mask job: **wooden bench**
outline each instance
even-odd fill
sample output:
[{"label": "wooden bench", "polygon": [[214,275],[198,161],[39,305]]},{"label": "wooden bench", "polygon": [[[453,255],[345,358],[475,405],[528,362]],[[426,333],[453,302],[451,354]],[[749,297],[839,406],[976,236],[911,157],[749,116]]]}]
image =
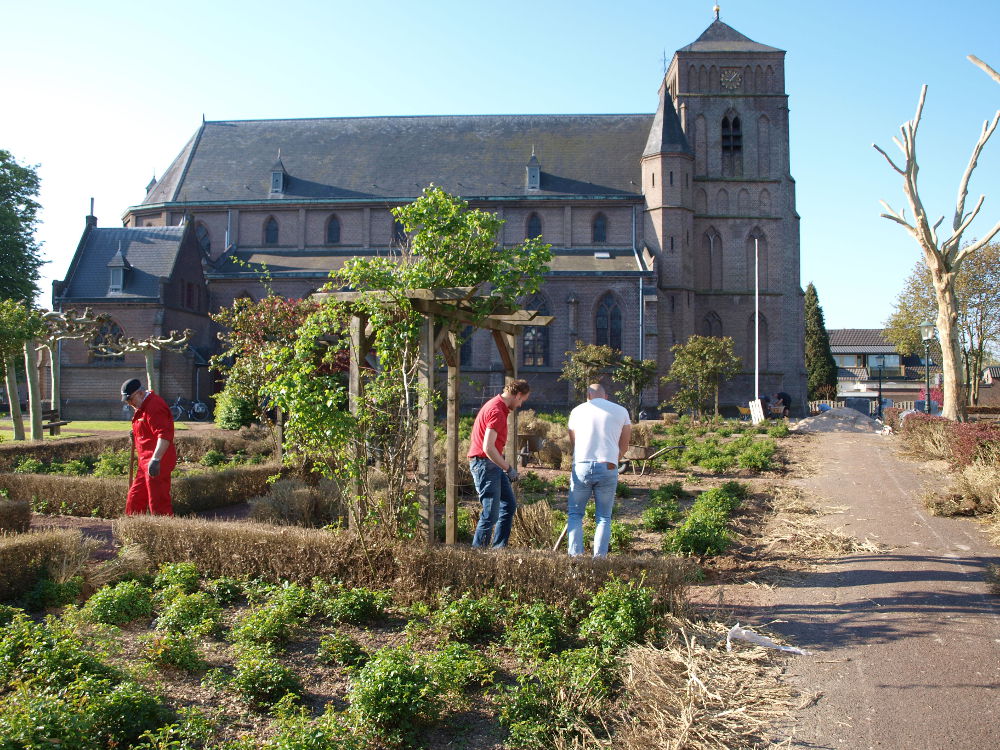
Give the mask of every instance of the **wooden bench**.
[{"label": "wooden bench", "polygon": [[70,420],[60,420],[58,410],[42,410],[42,428],[49,431],[49,435],[53,436],[61,434],[61,427],[69,424]]}]

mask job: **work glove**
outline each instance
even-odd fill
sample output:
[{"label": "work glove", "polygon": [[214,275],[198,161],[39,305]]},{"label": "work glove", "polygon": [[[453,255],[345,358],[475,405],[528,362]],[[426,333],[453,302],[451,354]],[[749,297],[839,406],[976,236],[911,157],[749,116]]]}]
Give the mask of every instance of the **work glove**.
[{"label": "work glove", "polygon": [[506,473],[511,483],[514,483],[518,481],[519,475],[515,465],[511,464],[506,471]]},{"label": "work glove", "polygon": [[158,476],[160,472],[160,459],[154,459],[156,458],[150,460],[147,466],[147,475],[154,478]]}]

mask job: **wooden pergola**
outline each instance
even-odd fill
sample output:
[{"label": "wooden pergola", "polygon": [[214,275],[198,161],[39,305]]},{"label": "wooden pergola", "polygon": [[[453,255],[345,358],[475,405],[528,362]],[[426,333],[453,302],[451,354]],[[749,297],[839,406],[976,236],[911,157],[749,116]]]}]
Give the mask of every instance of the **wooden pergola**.
[{"label": "wooden pergola", "polygon": [[[457,539],[458,462],[465,459],[459,453],[460,332],[467,326],[490,330],[505,370],[505,384],[517,378],[521,351],[523,328],[530,326],[548,326],[554,318],[534,311],[495,306],[485,315],[476,308],[488,298],[475,295],[479,287],[454,288],[409,290],[403,295],[422,316],[418,378],[424,395],[419,405],[418,478],[421,521],[428,543],[435,543],[434,470],[434,410],[432,401],[427,396],[435,391],[435,354],[440,351],[447,367],[446,464],[445,543],[455,544]],[[364,313],[349,304],[381,293],[350,291],[317,293],[312,298],[347,303],[351,311],[349,395],[350,412],[355,415],[361,406],[364,384],[361,375],[361,365],[372,350],[374,334]],[[516,461],[518,426],[517,411],[511,411],[508,420],[508,433],[511,437],[506,444],[505,456],[512,464]],[[361,491],[357,484],[352,493],[355,502]],[[351,525],[356,524],[357,512],[351,514]],[[398,300],[384,295],[387,302]]]}]

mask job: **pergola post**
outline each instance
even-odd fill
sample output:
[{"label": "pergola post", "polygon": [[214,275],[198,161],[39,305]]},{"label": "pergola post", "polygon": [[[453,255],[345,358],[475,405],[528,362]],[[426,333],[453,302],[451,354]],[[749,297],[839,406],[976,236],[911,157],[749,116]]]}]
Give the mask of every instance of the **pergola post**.
[{"label": "pergola post", "polygon": [[433,316],[425,315],[421,325],[420,346],[420,354],[418,366],[418,384],[421,392],[418,414],[418,476],[420,515],[421,525],[428,543],[433,543],[435,535],[434,499],[434,410],[433,405],[434,383],[435,333]]},{"label": "pergola post", "polygon": [[[521,358],[522,336],[495,330],[493,334],[505,371],[505,385],[516,379],[518,374],[518,364]],[[518,445],[518,415],[517,410],[512,410],[508,417],[508,438],[505,448],[505,459],[512,465],[516,465]]]},{"label": "pergola post", "polygon": [[[368,354],[369,343],[365,334],[367,320],[364,316],[352,314],[349,325],[350,344],[349,393],[349,408],[352,415],[357,418],[363,397],[363,383],[361,377],[361,364]],[[362,486],[360,477],[354,476],[349,483],[349,529],[357,531],[360,519]],[[355,441],[353,458],[358,468],[365,459],[364,449],[359,438]]]},{"label": "pergola post", "polygon": [[446,493],[445,516],[445,544],[457,544],[458,463],[463,458],[459,454],[459,407],[460,385],[460,352],[461,343],[459,334],[450,329],[443,343],[442,350],[448,367],[447,382],[446,451]]}]

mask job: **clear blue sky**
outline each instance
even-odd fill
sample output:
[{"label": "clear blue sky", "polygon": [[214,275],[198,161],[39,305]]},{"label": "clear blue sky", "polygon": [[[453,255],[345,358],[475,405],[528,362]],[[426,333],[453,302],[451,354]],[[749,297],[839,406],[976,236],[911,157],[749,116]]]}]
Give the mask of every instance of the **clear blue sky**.
[{"label": "clear blue sky", "polygon": [[[653,112],[665,55],[695,40],[712,21],[712,1],[509,0],[505,2],[368,0],[360,2],[290,0],[145,3],[97,0],[87,3],[37,0],[6,4],[0,62],[5,91],[0,144],[21,162],[40,165],[45,275],[41,304],[50,303],[50,279],[64,277],[93,195],[100,226],[117,226],[126,207],[140,201],[150,177],[161,174],[205,118],[223,119],[432,114]],[[900,228],[879,217],[881,197],[897,208],[903,201],[900,179],[870,146],[874,140],[888,150],[900,124],[913,115],[921,84],[930,85],[919,142],[921,184],[928,213],[951,221],[958,182],[982,123],[1000,107],[1000,88],[964,58],[973,53],[1000,69],[1000,4],[992,0],[861,1],[722,0],[721,19],[754,40],[785,50],[791,114],[792,168],[801,218],[802,284],[816,283],[829,327],[880,327],[918,254],[914,241]],[[967,237],[984,232],[1000,218],[1000,133],[988,146],[971,186],[970,205],[982,192],[988,196],[983,213]]]}]

